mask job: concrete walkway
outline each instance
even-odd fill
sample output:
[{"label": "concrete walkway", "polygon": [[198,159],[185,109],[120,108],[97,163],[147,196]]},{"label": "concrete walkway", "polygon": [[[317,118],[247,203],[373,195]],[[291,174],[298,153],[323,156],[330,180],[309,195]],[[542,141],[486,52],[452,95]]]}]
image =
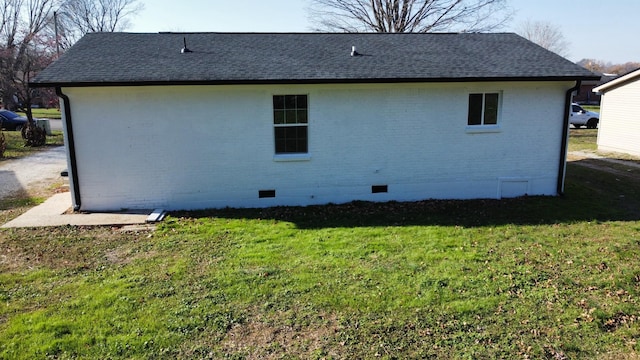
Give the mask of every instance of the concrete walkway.
[{"label": "concrete walkway", "polygon": [[125,213],[69,213],[71,206],[71,194],[67,192],[54,195],[43,203],[29,210],[17,218],[1,226],[1,228],[39,227],[60,226],[70,225],[75,226],[115,226],[145,224],[151,211],[145,211]]},{"label": "concrete walkway", "polygon": [[[40,205],[29,210],[17,218],[1,226],[0,228],[33,227],[62,226],[66,225],[87,226],[130,225],[145,224],[151,211],[128,213],[69,213],[71,206],[71,195],[68,191],[53,196]],[[0,161],[0,199],[21,194],[35,188],[49,186],[53,183],[67,179],[60,176],[60,172],[67,168],[67,161],[65,147],[61,146],[45,150],[30,156],[13,160]]]}]

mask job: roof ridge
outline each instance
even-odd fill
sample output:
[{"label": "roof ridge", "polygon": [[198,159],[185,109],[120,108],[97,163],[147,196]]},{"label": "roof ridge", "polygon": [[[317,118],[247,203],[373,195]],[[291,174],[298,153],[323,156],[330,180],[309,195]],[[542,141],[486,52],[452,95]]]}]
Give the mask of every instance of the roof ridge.
[{"label": "roof ridge", "polygon": [[228,32],[208,31],[170,31],[148,32],[113,32],[110,34],[135,34],[144,35],[165,34],[186,35],[190,34],[215,35],[288,35],[334,35],[338,36],[357,35],[390,36],[423,35],[490,35],[505,35],[516,34],[513,32],[429,32],[425,33],[415,32],[276,32],[252,32],[232,31]]}]

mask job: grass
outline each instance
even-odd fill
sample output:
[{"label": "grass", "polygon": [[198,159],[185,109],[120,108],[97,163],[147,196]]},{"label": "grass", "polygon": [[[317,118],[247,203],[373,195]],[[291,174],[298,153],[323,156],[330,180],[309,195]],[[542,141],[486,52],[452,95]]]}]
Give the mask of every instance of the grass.
[{"label": "grass", "polygon": [[578,129],[570,128],[570,134],[569,151],[588,151],[595,152],[597,149],[597,137],[598,129]]},{"label": "grass", "polygon": [[[32,108],[32,113],[34,118],[40,118],[57,119],[61,119],[61,112],[59,109],[55,108],[48,108],[50,109],[42,108]],[[25,116],[27,115],[23,112],[16,112],[21,115]]]},{"label": "grass", "polygon": [[24,157],[52,146],[60,146],[64,145],[64,139],[62,131],[52,131],[52,135],[47,136],[46,145],[42,147],[32,147],[24,146],[24,141],[22,138],[20,131],[2,131],[7,142],[7,146],[3,157],[0,157],[0,164],[3,160],[14,159]]},{"label": "grass", "polygon": [[637,359],[640,352],[639,298],[640,294],[640,179],[635,176],[621,177],[571,163],[568,168],[566,196],[554,198],[537,197],[507,200],[439,201],[376,204],[359,203],[301,208],[283,208],[175,213],[155,229],[86,228],[20,229],[0,231],[0,358],[140,358],[228,358],[232,359],[281,358],[460,358]]},{"label": "grass", "polygon": [[621,153],[598,151],[597,142],[598,129],[578,129],[570,128],[570,134],[569,151],[581,151],[613,159],[622,160],[633,162],[640,165],[640,158],[629,154]]}]

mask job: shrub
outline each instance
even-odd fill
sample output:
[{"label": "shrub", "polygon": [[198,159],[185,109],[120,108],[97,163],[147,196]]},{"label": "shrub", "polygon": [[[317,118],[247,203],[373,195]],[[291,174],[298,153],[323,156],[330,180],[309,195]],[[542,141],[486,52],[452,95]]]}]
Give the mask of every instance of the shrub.
[{"label": "shrub", "polygon": [[4,153],[6,149],[6,141],[3,131],[2,133],[1,125],[0,127],[0,158],[2,158],[4,157]]},{"label": "shrub", "polygon": [[46,141],[46,134],[45,130],[37,126],[34,121],[29,121],[22,129],[22,137],[25,141],[25,146],[35,147],[39,147],[45,145]]}]

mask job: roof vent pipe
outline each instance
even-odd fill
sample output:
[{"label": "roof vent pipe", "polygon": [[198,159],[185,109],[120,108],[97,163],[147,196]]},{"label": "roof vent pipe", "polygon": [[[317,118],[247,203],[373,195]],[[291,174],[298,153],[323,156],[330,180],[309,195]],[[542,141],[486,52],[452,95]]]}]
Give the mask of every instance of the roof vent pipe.
[{"label": "roof vent pipe", "polygon": [[181,50],[181,53],[189,53],[193,52],[189,49],[187,47],[186,37],[184,37],[183,40],[184,44],[184,46]]},{"label": "roof vent pipe", "polygon": [[354,46],[352,46],[351,54],[352,58],[354,56],[359,56],[360,54],[356,51],[356,47]]}]

